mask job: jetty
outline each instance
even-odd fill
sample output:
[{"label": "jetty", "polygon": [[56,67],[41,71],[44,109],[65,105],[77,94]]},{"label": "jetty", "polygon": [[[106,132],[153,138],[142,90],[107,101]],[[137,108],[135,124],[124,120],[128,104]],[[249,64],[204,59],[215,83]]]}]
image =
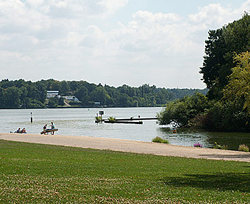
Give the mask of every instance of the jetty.
[{"label": "jetty", "polygon": [[131,118],[122,119],[124,118],[115,119],[118,121],[127,121],[140,120],[140,121],[145,120],[157,120],[157,118],[156,117],[152,118],[142,118],[138,117],[138,118],[131,117]]},{"label": "jetty", "polygon": [[132,118],[117,118],[119,119],[113,118],[112,120],[108,119],[103,119],[99,120],[101,119],[94,121],[97,123],[103,123],[101,122],[108,123],[115,123],[130,124],[143,124],[143,121],[148,120],[157,120],[157,118],[156,117],[152,118],[154,117],[150,118],[143,118],[137,117],[139,118],[130,117]]},{"label": "jetty", "polygon": [[143,122],[141,121],[132,121],[122,120],[118,120],[114,121],[104,120],[104,123],[115,123],[130,124],[143,124]]}]

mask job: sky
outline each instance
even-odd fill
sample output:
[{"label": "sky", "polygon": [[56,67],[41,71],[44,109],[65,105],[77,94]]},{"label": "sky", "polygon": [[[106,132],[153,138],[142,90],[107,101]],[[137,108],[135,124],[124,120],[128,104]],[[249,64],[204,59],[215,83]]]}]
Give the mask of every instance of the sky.
[{"label": "sky", "polygon": [[169,88],[205,88],[205,84],[201,81],[202,75],[198,73],[203,62],[205,43],[209,30],[216,29],[241,18],[245,11],[250,12],[250,0],[165,0],[0,0],[0,80],[5,79],[13,80],[20,79],[35,81],[46,79],[86,81],[97,84],[101,83],[117,87],[126,84],[130,86],[139,86],[146,84]]}]

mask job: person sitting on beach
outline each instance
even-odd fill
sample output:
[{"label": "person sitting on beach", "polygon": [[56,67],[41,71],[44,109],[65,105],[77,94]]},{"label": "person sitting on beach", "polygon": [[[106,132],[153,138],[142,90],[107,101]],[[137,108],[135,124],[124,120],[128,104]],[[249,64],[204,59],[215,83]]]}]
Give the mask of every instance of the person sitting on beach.
[{"label": "person sitting on beach", "polygon": [[51,124],[51,129],[55,129],[54,123],[52,121]]},{"label": "person sitting on beach", "polygon": [[24,128],[19,132],[22,133],[27,133],[25,128]]},{"label": "person sitting on beach", "polygon": [[14,132],[16,133],[20,133],[21,131],[21,129],[19,128]]},{"label": "person sitting on beach", "polygon": [[48,133],[46,132],[47,128],[47,124],[45,124],[43,128],[43,129],[44,134]]},{"label": "person sitting on beach", "polygon": [[[54,123],[52,121],[51,124],[51,130],[55,129]],[[54,135],[54,131],[51,131],[51,135]]]}]

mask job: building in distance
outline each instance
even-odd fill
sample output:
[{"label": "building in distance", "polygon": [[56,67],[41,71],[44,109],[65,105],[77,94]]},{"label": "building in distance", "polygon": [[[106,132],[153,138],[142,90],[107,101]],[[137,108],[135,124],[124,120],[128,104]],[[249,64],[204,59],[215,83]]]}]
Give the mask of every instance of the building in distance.
[{"label": "building in distance", "polygon": [[61,97],[59,95],[59,91],[47,91],[47,98]]},{"label": "building in distance", "polygon": [[69,101],[76,102],[80,102],[78,98],[74,96],[63,96],[61,97]]}]

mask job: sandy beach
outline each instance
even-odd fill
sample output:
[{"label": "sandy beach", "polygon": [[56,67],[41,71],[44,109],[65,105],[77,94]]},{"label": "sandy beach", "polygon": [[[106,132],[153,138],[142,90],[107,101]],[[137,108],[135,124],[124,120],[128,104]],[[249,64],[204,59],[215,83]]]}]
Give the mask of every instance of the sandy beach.
[{"label": "sandy beach", "polygon": [[93,137],[85,136],[73,136],[51,135],[28,134],[6,133],[0,133],[0,139],[12,141],[17,141],[21,142],[34,143],[54,145],[69,146],[73,147],[88,148],[104,150],[108,150],[126,152],[145,154],[149,154],[165,156],[170,156],[192,158],[210,159],[217,160],[228,160],[235,161],[250,162],[250,153],[242,152],[238,151],[224,150],[204,148],[200,148],[179,146],[167,144],[161,144],[157,143],[136,141],[120,139],[104,138]]}]

